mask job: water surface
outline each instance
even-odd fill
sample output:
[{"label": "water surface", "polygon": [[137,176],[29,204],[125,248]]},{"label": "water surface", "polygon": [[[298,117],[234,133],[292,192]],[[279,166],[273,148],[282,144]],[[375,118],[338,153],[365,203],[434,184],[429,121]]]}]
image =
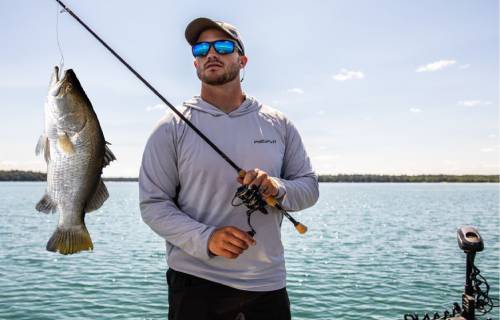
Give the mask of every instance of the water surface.
[{"label": "water surface", "polygon": [[[317,206],[293,215],[309,227],[309,232],[302,236],[297,234],[290,223],[284,221],[282,228],[288,274],[287,285],[292,305],[293,319],[403,319],[403,313],[443,311],[461,298],[465,269],[465,254],[457,247],[456,230],[461,225],[476,225],[485,240],[485,251],[477,254],[476,263],[490,284],[492,295],[498,298],[499,282],[499,192],[497,184],[362,184],[337,183],[320,185],[320,199]],[[0,188],[0,319],[165,319],[168,310],[166,285],[164,275],[166,270],[164,242],[143,223],[139,213],[137,184],[133,182],[107,182],[110,198],[99,211],[88,214],[86,222],[94,243],[94,251],[68,256],[47,252],[45,246],[57,223],[58,214],[48,215],[36,212],[34,207],[43,194],[45,183],[31,182],[2,182]],[[497,308],[489,317],[499,319]]]}]

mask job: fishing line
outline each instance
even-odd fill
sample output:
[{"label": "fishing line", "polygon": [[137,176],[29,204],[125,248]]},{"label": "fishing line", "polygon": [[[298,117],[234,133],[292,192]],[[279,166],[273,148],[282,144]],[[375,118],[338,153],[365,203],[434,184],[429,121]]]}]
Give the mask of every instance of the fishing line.
[{"label": "fishing line", "polygon": [[60,41],[59,34],[59,15],[65,11],[64,9],[60,10],[59,9],[59,8],[56,3],[56,39],[60,56],[59,68],[60,72],[62,72],[64,65],[64,56]]},{"label": "fishing line", "polygon": [[[69,8],[60,0],[55,0],[63,8],[65,12],[69,13],[74,19],[90,33],[112,54],[130,71],[145,85],[163,102],[207,143],[215,151],[232,167],[236,170],[239,176],[243,178],[247,172],[237,165],[207,137],[189,120],[179,111],[165,98],[146,80],[120,56],[89,27]],[[302,234],[307,231],[307,227],[294,219],[288,213],[277,201],[274,197],[267,197],[269,198],[263,199],[266,204],[277,209],[289,220],[293,223],[297,231]],[[246,206],[253,205],[248,201],[256,201],[260,194],[252,192],[252,196],[240,198]],[[240,192],[240,195],[248,195],[249,194]],[[249,185],[244,187],[250,189]],[[257,201],[261,205],[262,207],[262,202]],[[250,226],[253,232],[253,229],[250,224]]]}]

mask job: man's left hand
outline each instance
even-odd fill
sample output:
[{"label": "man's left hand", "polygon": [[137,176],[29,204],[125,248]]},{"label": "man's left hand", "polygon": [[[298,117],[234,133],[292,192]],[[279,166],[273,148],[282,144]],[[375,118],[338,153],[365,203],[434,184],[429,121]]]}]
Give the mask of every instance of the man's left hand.
[{"label": "man's left hand", "polygon": [[273,177],[269,177],[265,171],[255,168],[256,169],[246,171],[245,177],[238,177],[237,180],[240,184],[247,185],[255,185],[260,188],[258,189],[264,198],[271,197],[277,197],[279,190],[279,186],[277,181]]}]

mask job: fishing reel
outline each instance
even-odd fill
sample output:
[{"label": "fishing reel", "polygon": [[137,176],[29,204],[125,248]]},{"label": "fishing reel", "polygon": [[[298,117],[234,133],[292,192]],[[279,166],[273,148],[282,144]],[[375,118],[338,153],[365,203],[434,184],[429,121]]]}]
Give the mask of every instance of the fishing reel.
[{"label": "fishing reel", "polygon": [[[277,201],[277,200],[272,197],[264,199],[263,198],[259,191],[259,187],[255,185],[247,186],[249,185],[243,185],[238,188],[232,201],[232,206],[240,206],[244,204],[248,209],[246,213],[247,215],[247,222],[251,230],[247,232],[252,237],[257,233],[251,224],[251,214],[256,211],[259,211],[264,214],[269,214],[265,206],[268,205],[277,209],[289,220],[293,223],[297,231],[301,234],[307,233],[307,227],[294,219]],[[235,199],[240,199],[242,202],[237,203]]]},{"label": "fishing reel", "polygon": [[[251,214],[258,210],[264,214],[268,214],[268,210],[264,207],[268,204],[262,197],[259,191],[259,188],[255,185],[247,186],[249,185],[241,185],[237,190],[233,199],[231,203],[234,206],[240,206],[244,204],[248,209],[246,213],[247,215],[247,222],[251,230],[246,232],[253,237],[256,233],[256,232],[251,224]],[[242,201],[238,203],[234,201],[239,198]]]}]

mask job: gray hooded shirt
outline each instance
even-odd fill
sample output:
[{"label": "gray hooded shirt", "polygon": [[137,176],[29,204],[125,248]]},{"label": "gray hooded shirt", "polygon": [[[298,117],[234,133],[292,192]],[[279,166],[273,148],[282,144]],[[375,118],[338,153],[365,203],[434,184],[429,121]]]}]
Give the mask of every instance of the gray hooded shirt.
[{"label": "gray hooded shirt", "polygon": [[[173,269],[239,289],[253,291],[267,291],[280,289],[286,286],[285,260],[280,230],[283,215],[274,208],[268,208],[269,214],[253,213],[251,217],[252,225],[256,231],[256,245],[250,247],[234,260],[209,254],[207,242],[214,229],[225,226],[234,226],[245,231],[249,231],[245,206],[234,207],[231,203],[238,186],[236,171],[172,111],[168,111],[158,124],[149,138],[144,151],[139,178],[140,206],[143,221],[155,232],[166,240],[167,264]],[[281,112],[260,103],[253,97],[247,97],[238,108],[227,114],[197,96],[185,102],[178,110],[240,167],[246,170],[258,168],[267,172],[270,176],[278,178],[280,203],[288,211],[302,210],[313,205],[319,197],[317,176],[313,170],[309,158],[296,128]]]}]

